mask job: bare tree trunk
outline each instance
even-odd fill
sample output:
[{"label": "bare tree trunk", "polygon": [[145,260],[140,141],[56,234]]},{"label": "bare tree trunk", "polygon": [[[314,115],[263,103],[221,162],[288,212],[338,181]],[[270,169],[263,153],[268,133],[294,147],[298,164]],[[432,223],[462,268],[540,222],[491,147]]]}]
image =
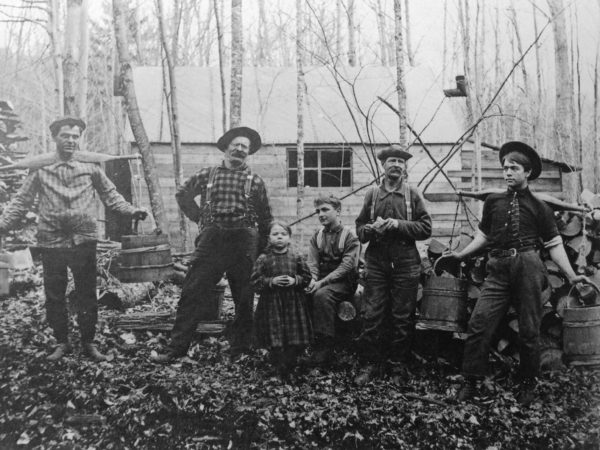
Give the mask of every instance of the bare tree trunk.
[{"label": "bare tree trunk", "polygon": [[[572,79],[569,61],[569,52],[567,36],[567,29],[562,0],[547,0],[551,11],[555,48],[555,85],[556,105],[554,122],[555,138],[555,149],[558,159],[571,164],[575,162],[573,142],[571,135],[572,126],[570,122],[574,116],[573,107],[573,88]],[[571,190],[569,197],[573,201],[575,197],[574,186],[570,186]]]},{"label": "bare tree trunk", "polygon": [[406,45],[409,65],[414,68],[414,57],[412,49],[411,38],[410,15],[409,0],[405,0],[405,6],[406,28]]},{"label": "bare tree trunk", "polygon": [[231,29],[232,29],[231,76],[230,101],[230,126],[235,127],[239,126],[242,119],[241,115],[243,67],[243,51],[242,18],[242,0],[232,0],[231,6],[232,10]]},{"label": "bare tree trunk", "polygon": [[304,96],[304,83],[303,60],[303,43],[304,23],[303,0],[296,0],[296,54],[297,76],[297,217],[303,217],[304,190]]},{"label": "bare tree trunk", "polygon": [[267,54],[266,49],[269,45],[268,34],[267,19],[266,17],[264,0],[258,0],[259,16],[258,30],[257,43],[257,65],[261,66],[265,66],[267,63]]},{"label": "bare tree trunk", "polygon": [[387,51],[387,34],[385,16],[381,4],[381,0],[376,0],[375,8],[376,8],[377,25],[379,37],[380,57],[382,66],[386,66],[388,64]]},{"label": "bare tree trunk", "polygon": [[[167,58],[170,60],[170,66],[173,68],[177,66],[179,61],[179,31],[181,23],[182,13],[182,6],[180,0],[174,0],[173,7],[173,14],[171,26],[172,36],[172,43],[170,53]],[[158,19],[163,21],[163,27],[161,41],[166,55],[169,53],[164,45],[166,44],[166,36],[164,28],[164,17],[161,11],[161,17]],[[162,0],[157,0],[157,2],[162,2]],[[173,85],[171,85],[171,89],[173,89]],[[162,4],[161,9],[162,11]]]},{"label": "bare tree trunk", "polygon": [[219,65],[221,89],[222,109],[222,131],[223,133],[228,129],[227,124],[227,102],[226,93],[225,70],[225,52],[223,40],[223,33],[219,8],[219,4],[218,0],[213,0],[215,19],[217,32]]},{"label": "bare tree trunk", "polygon": [[[535,119],[532,121],[533,125],[533,137],[535,144],[539,147],[544,144],[540,140],[540,130],[542,123],[541,109],[543,104],[542,83],[541,60],[539,46],[541,45],[538,42],[535,46],[536,73],[537,87],[537,98],[535,104],[535,109],[534,113]],[[532,9],[534,29],[534,35],[538,37],[539,33],[537,18],[537,6],[532,2]]]},{"label": "bare tree trunk", "polygon": [[[575,20],[575,24],[571,23],[571,32],[574,37],[574,49],[571,53],[575,53],[575,70],[577,86],[577,103],[576,120],[577,122],[575,147],[577,151],[577,155],[578,163],[582,169],[578,172],[579,184],[579,193],[583,192],[584,182],[583,157],[582,135],[583,137],[582,120],[581,81],[580,60],[579,37],[578,31],[579,27],[577,9],[574,7]],[[600,163],[598,160],[596,164]]]},{"label": "bare tree trunk", "polygon": [[[529,125],[529,86],[528,75],[525,64],[520,65],[523,82],[523,95],[519,96],[515,96],[515,102],[517,102],[519,106],[518,111],[520,116],[519,125],[518,124],[520,138],[526,141],[531,141],[531,135]],[[517,19],[517,14],[514,5],[514,0],[512,0],[510,8],[511,16],[511,20],[514,30],[518,54],[519,58],[523,53],[522,41]]]},{"label": "bare tree trunk", "polygon": [[150,203],[155,222],[161,231],[168,234],[169,230],[167,217],[165,213],[159,180],[156,166],[149,140],[142,121],[136,96],[128,44],[126,15],[122,0],[112,0],[116,41],[120,65],[120,79],[125,105],[132,131],[141,154],[145,180],[148,188]]},{"label": "bare tree trunk", "polygon": [[443,54],[442,59],[443,57],[442,66],[442,82],[445,83],[446,81],[446,74],[448,61],[447,52],[448,54],[447,47],[448,49],[447,40],[447,29],[448,17],[447,11],[448,7],[447,5],[448,1],[444,0],[443,24]]},{"label": "bare tree trunk", "polygon": [[80,18],[79,63],[80,75],[79,80],[77,97],[79,116],[85,119],[87,115],[88,74],[89,46],[89,34],[88,11],[88,0],[82,0]]},{"label": "bare tree trunk", "polygon": [[67,0],[67,23],[65,33],[65,58],[63,62],[64,80],[64,106],[65,114],[70,115],[78,116],[80,113],[76,99],[78,82],[80,74],[79,59],[79,49],[78,42],[80,38],[80,27],[82,0]]},{"label": "bare tree trunk", "polygon": [[348,64],[353,67],[356,65],[356,34],[354,17],[355,11],[355,7],[354,0],[348,0],[347,12],[348,26]]},{"label": "bare tree trunk", "polygon": [[[160,37],[164,53],[163,68],[163,75],[165,71],[165,61],[168,77],[168,95],[165,88],[165,92],[171,135],[171,143],[173,159],[174,179],[176,190],[179,190],[182,184],[183,172],[181,157],[181,144],[178,115],[178,105],[175,72],[175,67],[166,38],[164,22],[164,14],[162,0],[156,0],[157,7]],[[179,209],[179,222],[182,239],[182,248],[187,251],[188,224],[187,220],[183,212]],[[178,36],[178,25],[173,26],[173,42],[172,49],[177,48]],[[174,10],[173,21],[178,24],[180,13],[178,1]]]},{"label": "bare tree trunk", "polygon": [[595,193],[600,193],[600,165],[598,162],[600,161],[599,138],[598,122],[599,114],[599,91],[598,87],[599,81],[599,64],[600,48],[597,47],[596,57],[595,61],[593,87],[594,85],[594,98],[593,121],[593,127],[594,131],[593,136],[593,149],[594,185],[593,183]]},{"label": "bare tree trunk", "polygon": [[64,78],[63,65],[62,42],[62,34],[60,26],[60,13],[59,0],[48,0],[49,28],[50,37],[52,49],[52,56],[54,72],[54,86],[57,114],[60,116],[64,115]]},{"label": "bare tree trunk", "polygon": [[342,53],[342,42],[341,29],[342,7],[342,0],[336,0],[336,25],[335,29],[336,33],[336,58],[340,57]]},{"label": "bare tree trunk", "polygon": [[406,148],[408,145],[407,122],[406,115],[406,92],[404,82],[404,66],[403,43],[401,0],[394,0],[395,35],[396,77],[397,75],[396,87],[398,98],[399,124],[399,138],[398,142],[401,147]]}]

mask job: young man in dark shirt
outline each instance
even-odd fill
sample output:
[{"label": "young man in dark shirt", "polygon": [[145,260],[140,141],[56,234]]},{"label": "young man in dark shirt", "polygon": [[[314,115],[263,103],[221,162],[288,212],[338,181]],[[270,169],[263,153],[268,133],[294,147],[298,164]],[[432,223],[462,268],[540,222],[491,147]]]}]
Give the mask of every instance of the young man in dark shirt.
[{"label": "young man in dark shirt", "polygon": [[465,382],[456,396],[461,401],[468,400],[477,394],[477,382],[486,375],[490,344],[495,330],[511,304],[515,307],[519,318],[520,354],[520,390],[516,400],[526,406],[534,400],[534,390],[540,366],[540,327],[542,316],[541,294],[546,282],[546,270],[538,251],[542,246],[548,250],[552,259],[568,278],[569,282],[590,281],[585,277],[574,273],[564,249],[551,208],[542,201],[533,196],[527,182],[534,180],[540,175],[542,168],[541,159],[535,150],[522,142],[512,141],[504,144],[500,149],[499,156],[507,186],[507,192],[489,195],[485,201],[478,233],[473,241],[462,251],[448,253],[446,257],[462,259],[486,247],[490,248],[487,269],[488,273],[469,323],[463,361],[463,371]]}]

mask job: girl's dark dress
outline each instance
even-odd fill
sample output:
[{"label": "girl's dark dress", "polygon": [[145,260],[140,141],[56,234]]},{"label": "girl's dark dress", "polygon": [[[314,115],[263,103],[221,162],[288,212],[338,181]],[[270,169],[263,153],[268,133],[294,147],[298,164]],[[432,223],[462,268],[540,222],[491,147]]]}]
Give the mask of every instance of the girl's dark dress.
[{"label": "girl's dark dress", "polygon": [[[284,254],[278,254],[268,250],[266,254],[261,254],[254,265],[251,281],[253,287],[260,296],[255,315],[255,328],[259,345],[268,348],[285,348],[291,346],[305,346],[311,342],[312,328],[307,308],[304,290],[308,285],[311,279],[309,268],[303,259],[288,248]],[[269,286],[271,278],[281,275],[288,275],[296,278],[296,284],[291,287],[285,287]]]}]

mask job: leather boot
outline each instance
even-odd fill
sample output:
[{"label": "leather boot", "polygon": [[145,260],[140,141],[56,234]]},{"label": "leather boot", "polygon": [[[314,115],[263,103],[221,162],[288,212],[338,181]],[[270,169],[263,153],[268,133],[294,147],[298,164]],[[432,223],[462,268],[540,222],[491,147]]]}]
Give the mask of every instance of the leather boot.
[{"label": "leather boot", "polygon": [[516,397],[518,403],[525,407],[529,406],[536,398],[535,393],[535,388],[537,384],[535,379],[525,379],[520,383],[519,391]]},{"label": "leather boot", "polygon": [[372,378],[376,371],[376,365],[372,364],[367,364],[360,369],[359,374],[355,377],[354,381],[357,386],[362,386],[368,383]]},{"label": "leather boot", "polygon": [[155,355],[151,355],[150,357],[150,361],[160,364],[170,364],[176,361],[179,357],[184,356],[182,355],[178,355],[172,352],[168,352],[164,353],[160,353]]},{"label": "leather boot", "polygon": [[59,344],[58,344],[53,353],[47,356],[47,360],[53,362],[57,361],[66,355],[71,353],[72,349],[69,343],[61,343]]},{"label": "leather boot", "polygon": [[460,402],[464,402],[470,400],[478,394],[477,379],[473,377],[466,377],[456,396],[456,400]]},{"label": "leather boot", "polygon": [[107,357],[103,354],[98,351],[95,344],[91,343],[83,343],[82,346],[83,354],[89,357],[95,361],[98,362],[107,361]]}]

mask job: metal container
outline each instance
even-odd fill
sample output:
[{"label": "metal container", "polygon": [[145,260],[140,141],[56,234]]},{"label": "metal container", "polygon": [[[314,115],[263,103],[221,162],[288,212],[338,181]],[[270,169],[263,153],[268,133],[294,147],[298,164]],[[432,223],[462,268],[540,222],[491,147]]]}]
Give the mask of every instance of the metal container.
[{"label": "metal container", "polygon": [[573,366],[600,366],[600,306],[585,307],[565,308],[563,312],[563,349],[566,360]]}]

